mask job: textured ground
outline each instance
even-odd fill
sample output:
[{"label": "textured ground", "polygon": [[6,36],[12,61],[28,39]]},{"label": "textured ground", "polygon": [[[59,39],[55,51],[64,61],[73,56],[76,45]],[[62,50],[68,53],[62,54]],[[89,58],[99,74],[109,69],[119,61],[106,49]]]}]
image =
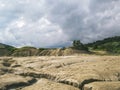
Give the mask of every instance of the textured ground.
[{"label": "textured ground", "polygon": [[7,57],[1,57],[0,60],[0,90],[64,90],[62,89],[67,90],[120,90],[120,56],[104,56],[86,55],[83,55],[79,56],[73,56],[49,57],[45,56],[47,57],[18,57],[20,58],[14,57],[15,58]]}]

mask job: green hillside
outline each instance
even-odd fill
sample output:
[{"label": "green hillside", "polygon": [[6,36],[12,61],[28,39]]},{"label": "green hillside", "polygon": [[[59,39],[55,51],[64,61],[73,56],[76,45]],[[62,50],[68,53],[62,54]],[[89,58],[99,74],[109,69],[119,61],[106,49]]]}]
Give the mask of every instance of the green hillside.
[{"label": "green hillside", "polygon": [[114,36],[116,37],[105,38],[107,39],[97,41],[92,43],[90,43],[86,45],[89,49],[96,50],[101,50],[106,51],[110,53],[116,53],[120,54],[120,36]]},{"label": "green hillside", "polygon": [[8,56],[12,54],[16,48],[12,46],[7,45],[0,43],[0,56]]}]

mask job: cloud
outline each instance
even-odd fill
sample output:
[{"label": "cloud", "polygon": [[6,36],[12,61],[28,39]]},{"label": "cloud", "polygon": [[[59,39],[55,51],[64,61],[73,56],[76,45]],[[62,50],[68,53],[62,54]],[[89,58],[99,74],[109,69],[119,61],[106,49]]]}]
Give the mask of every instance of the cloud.
[{"label": "cloud", "polygon": [[52,0],[1,0],[0,3],[0,42],[3,43],[8,44],[19,47],[20,46],[29,45],[39,47],[51,47],[66,46],[70,45],[72,40],[79,39],[84,43],[92,42],[101,39],[108,37],[115,36],[119,36],[120,34],[120,29],[119,31],[120,26],[119,22],[120,20],[120,10],[119,3],[120,5],[120,0],[68,0],[56,0],[58,1]]},{"label": "cloud", "polygon": [[[53,13],[49,12],[52,14],[49,16],[53,17],[52,20],[53,22],[58,23],[60,24],[63,29],[64,33],[65,33],[69,36],[70,40],[78,39],[82,39],[80,40],[85,43],[108,37],[118,35],[120,35],[120,33],[119,26],[120,28],[119,21],[119,14],[120,9],[119,7],[120,1],[118,0],[105,0],[107,1],[101,0],[93,0],[84,2],[82,2],[75,0],[76,1],[75,6],[73,2],[73,5],[72,5],[68,3],[62,5],[58,3],[57,3],[56,7],[52,9]],[[54,14],[54,12],[60,11],[59,12],[63,11],[64,8],[66,8],[64,12],[65,13],[58,13]],[[86,3],[87,2],[87,4],[85,5],[82,3]],[[63,6],[60,8],[59,9],[59,5],[61,6]],[[80,5],[83,4],[84,6],[84,7]],[[71,6],[73,6],[72,9],[71,8],[70,10]],[[62,21],[61,19],[62,17]]]},{"label": "cloud", "polygon": [[[64,34],[60,27],[58,25],[54,25],[49,21],[45,18],[44,17],[38,20],[39,21],[32,23],[34,22],[30,23],[25,20],[26,19],[20,18],[16,21],[16,20],[14,21],[10,24],[9,25],[4,31],[0,32],[1,36],[5,38],[5,40],[3,40],[3,44],[4,43],[8,42],[6,43],[16,46],[22,46],[27,45],[39,47],[53,47],[51,46],[56,45],[62,43],[64,44],[66,41],[65,41],[67,38]],[[65,39],[61,39],[61,37],[63,38]]]}]

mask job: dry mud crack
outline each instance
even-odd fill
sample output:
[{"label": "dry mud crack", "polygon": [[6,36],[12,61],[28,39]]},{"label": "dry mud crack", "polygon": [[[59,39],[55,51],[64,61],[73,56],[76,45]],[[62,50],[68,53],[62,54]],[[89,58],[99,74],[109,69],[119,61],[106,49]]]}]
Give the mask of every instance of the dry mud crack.
[{"label": "dry mud crack", "polygon": [[93,56],[87,55],[84,55],[80,56],[72,56],[52,57],[18,57],[20,58],[14,57],[1,57],[0,60],[0,90],[64,90],[62,89],[67,90],[120,90],[120,56],[97,56],[91,55]]}]

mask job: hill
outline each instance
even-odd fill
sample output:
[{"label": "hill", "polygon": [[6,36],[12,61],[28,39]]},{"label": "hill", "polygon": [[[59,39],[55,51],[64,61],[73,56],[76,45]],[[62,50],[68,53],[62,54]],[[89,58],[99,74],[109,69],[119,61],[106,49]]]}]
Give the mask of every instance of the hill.
[{"label": "hill", "polygon": [[60,48],[52,49],[44,50],[39,53],[40,56],[65,56],[78,54],[89,53],[89,52],[84,50],[80,50],[74,49],[70,47],[66,48]]},{"label": "hill", "polygon": [[25,46],[20,48],[16,48],[8,45],[2,44],[0,44],[0,55],[3,56],[17,56],[15,57],[21,56],[25,56],[23,57],[30,56],[65,56],[72,55],[76,54],[89,53],[88,49],[78,40],[74,40],[73,43],[74,44],[70,47],[58,48],[37,48],[29,46]]},{"label": "hill", "polygon": [[120,36],[114,36],[116,37],[105,38],[107,39],[97,41],[92,43],[86,44],[87,47],[93,50],[101,50],[106,51],[110,53],[119,53],[120,55]]},{"label": "hill", "polygon": [[89,53],[88,51],[80,49],[79,50],[75,48],[71,47],[63,48],[37,48],[29,46],[25,46],[20,48],[15,48],[15,47],[0,43],[0,56],[14,56],[18,57],[23,56],[23,57],[30,56],[65,56],[72,55],[76,54]]},{"label": "hill", "polygon": [[88,53],[87,51],[82,50],[78,50],[71,48],[53,48],[55,49],[47,48],[39,48],[39,49],[32,47],[21,47],[23,48],[19,48],[15,50],[14,51],[12,54],[12,56],[65,56],[77,54]]},{"label": "hill", "polygon": [[0,56],[8,56],[12,54],[16,48],[15,47],[4,44],[0,43]]},{"label": "hill", "polygon": [[78,54],[84,54],[82,53],[86,54],[97,51],[97,52],[100,51],[104,51],[108,53],[115,54],[120,54],[120,36],[115,36],[117,37],[112,37],[104,39],[105,40],[100,40],[92,43],[86,44],[85,45],[80,42],[80,40],[75,40],[73,41],[73,45],[71,47],[61,48],[38,48],[27,46],[22,47],[20,48],[16,48],[12,46],[7,45],[0,43],[0,56],[64,56]]},{"label": "hill", "polygon": [[34,47],[26,46],[25,47],[17,48],[16,47],[16,51],[15,49],[11,55],[14,56],[36,56],[38,52],[38,49]]}]

